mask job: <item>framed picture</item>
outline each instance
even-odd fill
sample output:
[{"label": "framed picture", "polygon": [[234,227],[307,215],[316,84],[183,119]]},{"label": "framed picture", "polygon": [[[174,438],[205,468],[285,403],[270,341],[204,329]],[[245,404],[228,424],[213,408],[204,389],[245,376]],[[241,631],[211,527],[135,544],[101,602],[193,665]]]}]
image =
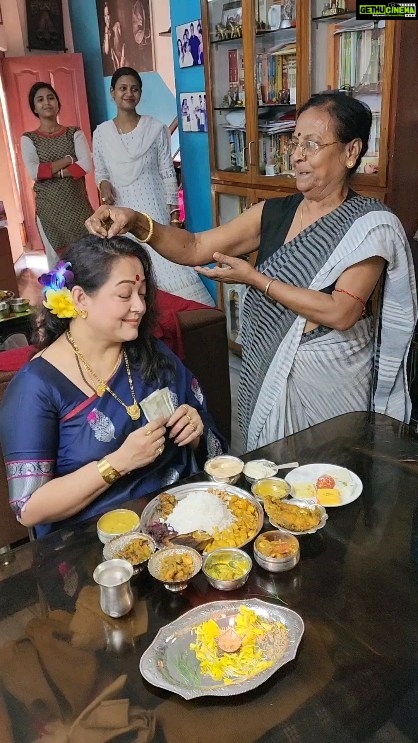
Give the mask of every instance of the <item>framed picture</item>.
[{"label": "framed picture", "polygon": [[101,47],[103,72],[104,76],[111,76],[120,66],[131,66],[139,72],[151,71],[155,69],[152,24],[150,6],[150,0],[96,0]]},{"label": "framed picture", "polygon": [[65,44],[63,22],[62,0],[45,0],[41,3],[37,0],[26,0],[26,6],[28,37],[28,49],[61,51],[65,51]]},{"label": "framed picture", "polygon": [[228,23],[242,26],[242,0],[234,0],[234,1],[227,3],[223,5],[222,16],[222,23],[225,27]]},{"label": "framed picture", "polygon": [[181,116],[181,123],[183,132],[208,132],[208,127],[206,101],[206,96],[205,92],[194,92],[192,93],[180,93],[179,97]]},{"label": "framed picture", "polygon": [[204,65],[202,28],[201,19],[198,19],[176,27],[176,35],[178,59],[180,68]]}]

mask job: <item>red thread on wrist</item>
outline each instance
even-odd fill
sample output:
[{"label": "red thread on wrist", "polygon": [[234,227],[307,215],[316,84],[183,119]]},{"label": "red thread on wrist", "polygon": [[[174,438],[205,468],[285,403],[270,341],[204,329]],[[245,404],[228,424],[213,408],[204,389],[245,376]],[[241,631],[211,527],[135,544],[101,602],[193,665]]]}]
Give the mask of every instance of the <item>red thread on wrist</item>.
[{"label": "red thread on wrist", "polygon": [[337,289],[337,288],[333,290],[336,292],[343,293],[357,301],[362,305],[362,312],[361,317],[365,317],[366,315],[366,305],[365,301],[361,298],[355,295],[344,289]]}]

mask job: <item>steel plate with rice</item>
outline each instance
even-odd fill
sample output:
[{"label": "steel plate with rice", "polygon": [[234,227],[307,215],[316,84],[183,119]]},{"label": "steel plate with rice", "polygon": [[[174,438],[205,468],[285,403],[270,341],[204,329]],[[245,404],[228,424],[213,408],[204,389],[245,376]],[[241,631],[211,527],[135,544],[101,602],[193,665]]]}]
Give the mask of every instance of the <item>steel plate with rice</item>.
[{"label": "steel plate with rice", "polygon": [[[248,599],[240,601],[218,601],[194,608],[158,631],[154,640],[141,657],[140,670],[143,677],[156,686],[173,692],[187,699],[203,696],[230,696],[243,693],[259,686],[285,664],[295,658],[304,630],[303,620],[295,611],[257,599]],[[219,650],[214,653],[214,642]]]},{"label": "steel plate with rice", "polygon": [[190,545],[202,552],[209,552],[221,547],[242,547],[256,537],[262,528],[264,515],[262,508],[255,498],[246,491],[233,485],[198,482],[175,487],[153,499],[145,508],[141,516],[140,530],[151,535],[160,547],[173,543]]}]

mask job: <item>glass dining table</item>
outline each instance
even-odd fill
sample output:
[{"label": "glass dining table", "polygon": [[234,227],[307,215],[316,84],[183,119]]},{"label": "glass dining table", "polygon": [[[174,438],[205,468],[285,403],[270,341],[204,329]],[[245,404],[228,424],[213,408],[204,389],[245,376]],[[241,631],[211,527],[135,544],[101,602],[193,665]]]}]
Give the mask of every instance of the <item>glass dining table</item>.
[{"label": "glass dining table", "polygon": [[[299,563],[288,572],[270,573],[254,563],[248,582],[235,592],[225,593],[211,587],[201,571],[181,594],[170,593],[145,570],[131,580],[135,602],[130,614],[114,620],[100,611],[98,587],[93,580],[93,571],[103,558],[95,522],[84,524],[72,532],[63,529],[45,538],[15,548],[13,561],[0,569],[0,740],[4,743],[99,743],[112,740],[145,743],[318,743],[405,743],[418,740],[418,439],[412,428],[382,414],[352,413],[325,422],[244,456],[245,460],[262,457],[276,462],[325,463],[340,465],[356,473],[363,483],[363,494],[347,505],[329,508],[326,525],[317,532],[299,537],[301,555]],[[160,629],[189,610],[210,602],[255,598],[296,611],[303,619],[305,630],[295,659],[284,665],[259,687],[235,696],[187,699],[148,683],[139,672],[140,659]],[[151,496],[128,504],[140,514]],[[249,490],[245,479],[236,484]],[[244,547],[252,555],[252,543]]]}]

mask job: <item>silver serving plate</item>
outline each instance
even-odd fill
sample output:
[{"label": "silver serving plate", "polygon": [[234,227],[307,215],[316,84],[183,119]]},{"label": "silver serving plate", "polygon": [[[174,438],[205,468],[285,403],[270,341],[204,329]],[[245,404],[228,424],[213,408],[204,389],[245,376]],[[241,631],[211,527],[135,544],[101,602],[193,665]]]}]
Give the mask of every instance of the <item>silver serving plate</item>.
[{"label": "silver serving plate", "polygon": [[[192,609],[176,620],[159,630],[155,639],[142,655],[139,668],[144,678],[155,686],[174,692],[186,699],[190,699],[201,696],[231,696],[243,693],[259,686],[284,665],[295,658],[304,630],[304,624],[302,618],[292,610],[257,599],[242,600],[229,600],[214,602]],[[200,673],[199,663],[189,645],[195,640],[195,628],[203,622],[213,618],[221,628],[231,627],[231,619],[237,615],[240,606],[244,606],[256,612],[258,616],[270,621],[281,622],[287,627],[289,641],[284,653],[275,659],[271,667],[250,678],[226,685]]]},{"label": "silver serving plate", "polygon": [[[167,488],[166,492],[175,496],[178,501],[183,499],[192,492],[226,491],[232,495],[236,495],[251,502],[258,514],[258,521],[256,530],[253,536],[241,544],[232,546],[242,547],[252,541],[261,530],[264,520],[264,512],[262,507],[258,501],[249,493],[243,489],[229,484],[204,481],[181,485],[171,488]],[[157,510],[159,502],[159,496],[157,496],[147,504],[142,513],[139,528],[141,532],[148,533],[148,525],[160,519]]]},{"label": "silver serving plate", "polygon": [[315,507],[320,511],[321,517],[319,524],[311,529],[303,531],[293,531],[278,524],[269,517],[269,521],[272,526],[276,528],[297,536],[308,534],[312,534],[324,527],[328,517],[325,507],[311,500],[305,499],[287,498],[282,500],[292,505],[296,505],[302,508],[308,508],[312,511]]}]

